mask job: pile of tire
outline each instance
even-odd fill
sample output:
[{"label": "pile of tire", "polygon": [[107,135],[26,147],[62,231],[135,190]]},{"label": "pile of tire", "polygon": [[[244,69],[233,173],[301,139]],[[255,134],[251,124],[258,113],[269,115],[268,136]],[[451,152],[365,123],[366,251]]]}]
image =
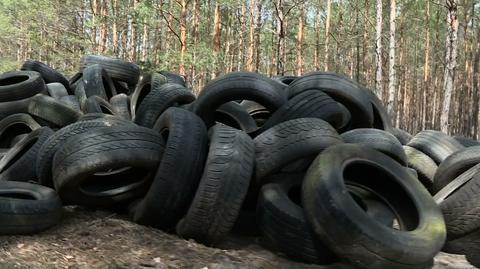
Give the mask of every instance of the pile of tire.
[{"label": "pile of tire", "polygon": [[474,140],[455,138],[434,130],[422,131],[413,137],[405,131],[392,127],[390,119],[381,102],[372,91],[339,74],[316,72],[299,77],[267,77],[257,73],[237,72],[224,75],[210,82],[195,96],[180,75],[165,71],[142,74],[136,64],[102,56],[88,55],[81,58],[81,70],[69,80],[52,68],[38,61],[27,60],[19,70],[0,74],[0,234],[36,233],[53,226],[61,220],[62,205],[74,205],[126,212],[134,222],[165,230],[210,246],[217,246],[231,232],[259,236],[261,244],[280,254],[305,263],[328,264],[341,261],[360,268],[428,268],[447,240],[454,240],[480,228],[477,191],[480,178],[476,173],[480,159],[480,148]]}]

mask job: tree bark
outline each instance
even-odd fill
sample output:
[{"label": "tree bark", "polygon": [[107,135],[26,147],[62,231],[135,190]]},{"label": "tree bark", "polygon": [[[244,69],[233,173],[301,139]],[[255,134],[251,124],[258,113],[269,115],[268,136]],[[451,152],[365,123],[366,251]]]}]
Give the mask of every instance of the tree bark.
[{"label": "tree bark", "polygon": [[330,30],[331,10],[331,0],[327,0],[327,14],[325,26],[325,43],[324,62],[324,70],[327,71],[328,71],[329,67],[329,48]]},{"label": "tree bark", "polygon": [[304,34],[304,19],[305,7],[305,3],[302,1],[300,5],[300,12],[298,20],[298,24],[297,43],[297,75],[299,76],[303,74],[304,70],[303,52]]},{"label": "tree bark", "polygon": [[396,90],[395,57],[395,48],[396,42],[395,44],[396,21],[396,0],[390,0],[390,15],[389,48],[389,77],[388,92],[387,111],[391,117],[395,118],[395,106],[394,106]]},{"label": "tree bark", "polygon": [[314,58],[313,63],[315,70],[319,70],[320,68],[320,22],[321,18],[320,14],[320,10],[321,9],[317,8],[315,18],[315,23],[314,27],[315,35],[315,41]]},{"label": "tree bark", "polygon": [[181,0],[181,4],[180,25],[180,44],[181,42],[180,54],[179,73],[184,76],[186,75],[185,64],[185,57],[187,49],[187,21],[188,1],[186,0]]},{"label": "tree bark", "polygon": [[427,116],[428,112],[427,105],[427,96],[429,92],[429,62],[430,40],[430,29],[429,25],[430,19],[430,1],[426,1],[426,6],[425,17],[426,21],[425,26],[425,49],[424,56],[425,54],[423,73],[423,98],[422,103],[423,101],[422,122],[422,128],[424,129],[426,128]]},{"label": "tree bark", "polygon": [[458,35],[457,1],[458,0],[446,0],[447,12],[447,27],[446,50],[444,74],[444,81],[443,86],[444,98],[443,102],[441,115],[440,120],[440,127],[443,132],[448,133],[449,129],[449,117],[451,98],[455,86],[454,84],[456,67]]},{"label": "tree bark", "polygon": [[118,16],[118,0],[112,0],[111,4],[112,8],[111,7],[112,13],[112,44],[113,54],[117,56],[118,56],[119,50],[118,51],[119,42],[119,38],[117,26]]},{"label": "tree bark", "polygon": [[240,29],[241,29],[240,33],[238,33],[240,37],[239,39],[238,52],[238,58],[237,71],[241,71],[244,67],[245,61],[245,37],[244,33],[246,32],[246,9],[245,2],[247,2],[243,0],[239,0],[241,3],[240,25]]},{"label": "tree bark", "polygon": [[377,0],[376,11],[376,41],[375,60],[375,64],[376,68],[375,73],[375,90],[376,94],[381,101],[383,96],[382,67],[382,0]]},{"label": "tree bark", "polygon": [[[218,55],[220,51],[221,47],[221,20],[220,5],[218,0],[215,3],[214,13],[213,30],[212,37],[213,35],[213,52],[215,60],[217,64],[216,63],[217,67],[219,63]],[[213,79],[217,76],[218,68],[214,68],[211,73],[210,77]]]},{"label": "tree bark", "polygon": [[90,0],[91,12],[91,22],[92,26],[91,31],[91,37],[90,35],[91,40],[92,52],[93,53],[95,54],[97,51],[96,39],[97,35],[97,29],[96,24],[98,9],[98,5],[97,0]]},{"label": "tree bark", "polygon": [[256,4],[256,0],[251,0],[250,3],[250,11],[249,32],[249,45],[247,61],[247,71],[252,71],[254,70],[254,66],[255,48],[254,49],[255,43],[255,24]]}]

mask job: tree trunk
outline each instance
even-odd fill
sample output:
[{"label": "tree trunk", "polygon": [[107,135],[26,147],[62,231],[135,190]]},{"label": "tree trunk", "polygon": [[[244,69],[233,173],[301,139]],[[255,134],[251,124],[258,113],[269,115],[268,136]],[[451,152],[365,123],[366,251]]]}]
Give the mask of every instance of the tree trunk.
[{"label": "tree trunk", "polygon": [[422,103],[423,101],[422,122],[422,128],[424,129],[426,128],[427,116],[428,111],[427,110],[427,96],[429,92],[429,61],[430,39],[430,29],[429,25],[430,19],[430,1],[426,1],[426,6],[425,17],[426,21],[425,26],[425,49],[424,56],[425,54],[423,73],[423,98]]},{"label": "tree trunk", "polygon": [[192,9],[193,14],[192,15],[192,34],[191,32],[192,40],[192,44],[191,48],[192,54],[192,63],[190,67],[190,79],[191,85],[194,89],[198,89],[196,74],[197,74],[197,65],[196,67],[197,59],[197,52],[198,34],[199,18],[200,8],[200,4],[199,0],[193,0]]},{"label": "tree trunk", "polygon": [[260,43],[260,33],[262,29],[262,3],[257,3],[257,11],[256,26],[254,40],[255,38],[255,66],[254,71],[257,72],[259,71],[260,63],[261,41]]},{"label": "tree trunk", "polygon": [[245,2],[247,2],[243,0],[239,0],[241,3],[241,7],[240,24],[241,28],[239,33],[237,34],[241,37],[239,38],[238,53],[238,60],[237,71],[241,71],[244,67],[245,59],[245,38],[244,34],[246,31],[246,9]]},{"label": "tree trunk", "polygon": [[283,4],[282,0],[278,0],[274,3],[276,11],[276,18],[277,24],[276,23],[277,44],[277,64],[276,62],[277,70],[277,74],[275,75],[284,75],[285,69],[285,60],[284,62],[286,52],[285,49],[285,24],[284,26],[285,21],[283,9]]},{"label": "tree trunk", "polygon": [[449,129],[449,117],[451,97],[454,90],[454,85],[456,65],[457,53],[457,41],[458,29],[457,6],[457,0],[446,0],[447,10],[447,27],[446,50],[444,74],[444,80],[443,87],[444,97],[440,121],[440,127],[443,132],[448,133]]},{"label": "tree trunk", "polygon": [[320,10],[319,8],[316,10],[315,21],[314,29],[315,33],[315,41],[314,58],[313,63],[315,70],[319,70],[320,68],[320,24],[321,18],[320,14]]},{"label": "tree trunk", "polygon": [[376,94],[381,101],[383,96],[382,67],[382,0],[377,0],[376,11],[376,39],[375,62],[376,67],[375,74],[375,90]]},{"label": "tree trunk", "polygon": [[118,0],[112,0],[111,4],[112,8],[111,7],[112,13],[112,44],[113,54],[117,56],[119,51],[118,48],[119,42],[119,38],[117,26],[118,16]]},{"label": "tree trunk", "polygon": [[137,6],[139,0],[132,0],[132,6],[131,10],[132,14],[131,19],[131,31],[128,49],[129,49],[129,59],[130,61],[134,61],[136,60],[137,52],[136,48],[137,42],[137,19],[135,13]]},{"label": "tree trunk", "polygon": [[304,19],[305,7],[305,3],[302,1],[300,5],[300,14],[298,20],[298,24],[297,45],[297,75],[299,76],[303,74],[304,70],[303,52],[304,34]]},{"label": "tree trunk", "polygon": [[103,54],[106,50],[107,31],[108,31],[107,21],[108,4],[108,0],[103,0],[100,5],[101,23],[100,33],[99,40],[99,52]]},{"label": "tree trunk", "polygon": [[388,93],[387,110],[390,116],[395,118],[395,105],[394,107],[395,100],[396,86],[395,63],[395,48],[396,42],[395,44],[396,20],[396,0],[390,0],[390,20],[389,43],[389,74]]},{"label": "tree trunk", "polygon": [[256,4],[256,0],[251,0],[250,3],[250,8],[249,37],[249,45],[247,63],[247,71],[252,71],[254,70],[254,66],[255,48],[254,49],[255,43],[255,37],[254,39],[255,31],[255,24]]},{"label": "tree trunk", "polygon": [[213,79],[217,76],[219,61],[219,54],[221,47],[221,21],[220,4],[218,0],[215,3],[214,15],[213,28],[213,52],[215,60],[216,66],[211,72],[211,76],[210,74],[211,79]]},{"label": "tree trunk", "polygon": [[329,48],[330,30],[331,10],[331,0],[327,0],[327,14],[325,26],[325,43],[324,62],[324,67],[325,71],[328,71],[329,67]]},{"label": "tree trunk", "polygon": [[187,17],[187,9],[188,1],[186,0],[181,0],[181,4],[180,25],[180,44],[181,42],[180,54],[179,73],[183,76],[187,75],[186,74],[185,65],[185,57],[187,49]]},{"label": "tree trunk", "polygon": [[147,58],[147,53],[149,49],[148,45],[149,35],[148,29],[147,18],[143,18],[143,25],[142,44],[141,58],[142,62],[146,62]]},{"label": "tree trunk", "polygon": [[97,0],[90,0],[91,14],[91,24],[92,24],[90,37],[91,39],[92,52],[94,55],[97,51],[96,39],[97,33],[96,21],[98,6]]}]

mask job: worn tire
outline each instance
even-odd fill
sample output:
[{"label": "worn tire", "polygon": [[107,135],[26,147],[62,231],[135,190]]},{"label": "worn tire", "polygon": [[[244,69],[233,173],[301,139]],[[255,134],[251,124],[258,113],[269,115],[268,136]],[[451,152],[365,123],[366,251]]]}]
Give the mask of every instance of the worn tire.
[{"label": "worn tire", "polygon": [[123,94],[118,94],[110,98],[110,102],[112,110],[114,114],[115,115],[123,119],[127,120],[131,120],[130,110],[129,97],[125,94],[121,93]]},{"label": "worn tire", "polygon": [[[307,172],[302,189],[302,200],[307,218],[317,236],[341,258],[360,268],[378,269],[389,268],[394,269],[425,268],[440,250],[445,242],[446,234],[445,225],[441,211],[425,188],[402,166],[386,155],[362,145],[348,144],[343,144],[331,147],[318,156]],[[396,230],[392,227],[385,226],[367,215],[364,211],[347,192],[347,184],[375,192],[383,199],[396,214],[400,230]]]},{"label": "worn tire", "polygon": [[59,99],[60,102],[75,110],[75,111],[82,112],[80,104],[78,101],[76,96],[72,95],[66,95],[68,96],[64,96]]},{"label": "worn tire", "polygon": [[406,131],[402,129],[396,128],[392,128],[390,131],[400,142],[403,145],[407,145],[413,137],[411,134]]},{"label": "worn tire", "polygon": [[455,141],[456,140],[465,147],[469,147],[476,146],[480,145],[480,141],[471,138],[460,136],[454,136]]},{"label": "worn tire", "polygon": [[60,83],[56,82],[52,83],[46,84],[47,90],[49,95],[54,98],[56,99],[60,99],[61,97],[68,96],[68,92],[64,85]]},{"label": "worn tire", "polygon": [[78,120],[82,113],[71,108],[58,100],[46,95],[40,94],[36,94],[30,101],[28,108],[28,112],[35,117],[48,122],[55,126],[59,126],[60,127],[65,126]]},{"label": "worn tire", "polygon": [[162,75],[166,78],[168,83],[173,83],[186,87],[186,83],[184,78],[178,74],[173,72],[163,70],[158,72],[158,73]]},{"label": "worn tire", "polygon": [[42,77],[45,82],[45,83],[49,84],[50,83],[58,83],[62,84],[67,90],[69,87],[69,81],[60,73],[46,64],[39,61],[31,60],[26,60],[21,67],[21,70],[34,71],[38,72]]},{"label": "worn tire", "polygon": [[438,168],[437,164],[429,157],[425,154],[418,150],[412,147],[408,146],[403,146],[405,152],[407,156],[408,166],[416,171],[418,175],[418,178],[420,181],[430,193],[434,193],[432,189],[434,180],[434,176]]},{"label": "worn tire", "polygon": [[12,143],[13,139],[19,135],[27,134],[41,127],[30,115],[23,113],[19,113],[8,116],[4,118],[0,121],[0,148],[8,148]]},{"label": "worn tire", "polygon": [[96,55],[86,55],[81,58],[81,69],[83,69],[90,65],[97,64],[101,65],[108,73],[113,79],[125,82],[130,86],[135,85],[138,81],[140,74],[140,69],[136,64],[128,62],[118,59],[108,57]]},{"label": "worn tire", "polygon": [[207,146],[208,140],[206,127],[200,118],[189,111],[179,108],[172,107],[166,110],[159,118],[154,126],[154,130],[161,132],[165,137],[166,143],[165,152],[149,190],[145,197],[139,203],[136,208],[134,216],[134,221],[138,223],[166,229],[173,228],[184,215],[186,213],[191,202],[200,179],[207,154]]},{"label": "worn tire", "polygon": [[257,130],[258,128],[254,119],[241,105],[234,101],[230,101],[220,106],[215,112],[214,118],[215,122],[219,122],[229,126],[243,131],[249,134]]},{"label": "worn tire", "polygon": [[85,92],[87,98],[93,96],[98,96],[106,100],[117,94],[115,87],[111,78],[105,69],[103,69],[101,65],[96,64],[86,67],[83,71],[82,80]]},{"label": "worn tire", "polygon": [[416,134],[410,141],[408,145],[417,149],[421,151],[427,155],[431,158],[438,164],[444,161],[447,157],[456,152],[464,148],[462,145],[453,138],[442,132],[433,130],[425,130]]},{"label": "worn tire", "polygon": [[212,132],[209,151],[204,170],[199,185],[192,202],[186,214],[177,225],[177,233],[184,238],[194,238],[197,242],[209,245],[213,245],[219,243],[227,234],[232,228],[237,218],[248,189],[254,166],[255,156],[254,144],[252,139],[245,133],[224,125],[215,125]]},{"label": "worn tire", "polygon": [[391,118],[387,111],[382,102],[376,95],[373,91],[367,88],[363,87],[361,87],[367,94],[369,97],[370,101],[372,105],[373,113],[373,128],[380,129],[386,131],[391,131],[393,127]]},{"label": "worn tire", "polygon": [[148,94],[152,92],[158,91],[163,84],[167,83],[167,79],[162,75],[158,73],[151,73],[153,74],[144,75],[138,84],[134,92],[132,93],[130,101],[130,108],[132,120],[136,117],[136,112],[143,101]]},{"label": "worn tire", "polygon": [[88,97],[85,103],[84,112],[87,113],[102,113],[106,114],[115,115],[112,107],[110,103],[104,99],[98,96],[92,96]]},{"label": "worn tire", "polygon": [[7,72],[0,75],[0,102],[6,102],[19,100],[31,97],[46,90],[46,86],[43,79],[38,72],[32,71],[14,71],[10,72]]}]

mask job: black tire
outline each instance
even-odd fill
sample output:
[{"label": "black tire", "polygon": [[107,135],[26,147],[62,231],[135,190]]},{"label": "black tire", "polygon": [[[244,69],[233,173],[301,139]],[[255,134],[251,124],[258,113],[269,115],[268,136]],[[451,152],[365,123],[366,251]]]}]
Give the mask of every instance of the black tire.
[{"label": "black tire", "polygon": [[215,112],[214,118],[215,122],[219,122],[229,126],[243,131],[250,134],[250,133],[255,132],[258,128],[254,119],[250,115],[241,105],[234,101],[230,101],[220,106]]},{"label": "black tire", "polygon": [[42,94],[38,94],[31,98],[28,108],[28,111],[32,116],[50,123],[54,126],[58,126],[60,127],[65,126],[78,120],[82,113],[73,109],[52,97]]},{"label": "black tire", "polygon": [[480,229],[480,201],[478,198],[478,194],[480,191],[480,173],[477,172],[469,181],[452,193],[444,200],[440,204],[446,222],[448,241],[460,238],[470,234]]},{"label": "black tire", "polygon": [[40,62],[41,61],[30,60],[26,60],[23,64],[21,68],[21,70],[35,71],[39,73],[42,77],[46,84],[47,83],[58,83],[62,84],[67,90],[69,87],[69,81],[60,73],[44,63]]},{"label": "black tire", "polygon": [[396,128],[392,128],[390,131],[400,142],[403,145],[407,145],[413,137],[411,134],[406,131],[402,129]]},{"label": "black tire", "polygon": [[124,82],[116,80],[112,80],[116,90],[117,93],[118,94],[116,95],[124,93],[123,94],[129,95],[131,94],[133,90]]},{"label": "black tire", "polygon": [[434,180],[434,176],[438,168],[437,164],[429,157],[425,154],[418,150],[409,146],[403,146],[405,152],[407,156],[408,167],[412,168],[417,171],[418,177],[420,181],[430,193],[434,193],[432,189]]},{"label": "black tire", "polygon": [[90,131],[91,129],[112,126],[119,126],[131,123],[111,116],[106,118],[97,118],[89,120],[82,120],[60,129],[47,139],[40,149],[38,151],[36,163],[36,173],[40,184],[49,187],[54,187],[53,180],[52,170],[54,155],[63,145],[66,142],[71,138],[83,133]]},{"label": "black tire", "polygon": [[471,138],[460,136],[454,136],[453,138],[456,140],[465,147],[469,147],[476,146],[480,145],[480,141]]},{"label": "black tire", "polygon": [[3,157],[0,161],[0,180],[13,181],[37,181],[36,167],[37,155],[40,148],[53,133],[51,129],[47,127],[43,127],[33,131],[26,137],[12,147]]},{"label": "black tire", "polygon": [[300,118],[281,123],[267,130],[255,138],[256,156],[256,160],[255,183],[260,186],[261,180],[267,176],[279,171],[282,167],[296,160],[316,155],[328,147],[336,144],[343,143],[342,139],[335,130],[326,122],[320,119],[314,118]]},{"label": "black tire", "polygon": [[69,87],[67,89],[69,90],[69,94],[73,94],[75,89],[76,89],[77,85],[82,82],[82,78],[83,74],[80,72],[78,72],[73,75],[73,76],[69,78]]},{"label": "black tire", "polygon": [[286,85],[288,85],[296,79],[299,77],[297,76],[287,75],[285,76],[279,76],[273,77],[273,79],[281,82],[285,84]]},{"label": "black tire", "polygon": [[74,94],[76,97],[79,103],[80,107],[82,111],[84,110],[86,101],[87,101],[87,97],[85,92],[84,83],[80,81],[74,90]]},{"label": "black tire", "polygon": [[193,107],[193,111],[202,118],[207,125],[207,127],[213,125],[214,112],[223,104],[230,101],[241,100],[245,99],[257,102],[264,106],[270,111],[275,111],[286,102],[286,97],[278,82],[275,82],[266,77],[256,73],[239,72],[235,72],[220,77],[207,84],[200,93]]},{"label": "black tire", "polygon": [[148,94],[153,91],[158,91],[162,84],[167,83],[167,79],[162,75],[157,73],[151,73],[153,74],[144,75],[138,84],[135,90],[131,96],[130,103],[130,108],[132,120],[136,117],[136,112],[143,101]]},{"label": "black tire", "polygon": [[125,94],[121,93],[123,94],[118,94],[110,98],[111,109],[115,115],[126,120],[131,120],[130,110],[129,97]]},{"label": "black tire", "polygon": [[186,214],[177,225],[177,233],[184,238],[194,238],[197,242],[209,245],[214,245],[220,242],[228,233],[232,228],[238,216],[248,189],[249,184],[253,173],[255,157],[255,153],[253,140],[245,133],[227,126],[221,125],[215,125],[211,136],[209,152],[202,177],[192,202]]},{"label": "black tire", "polygon": [[35,184],[20,182],[0,181],[0,234],[4,235],[31,234],[43,231],[59,223],[62,215],[62,205],[58,196],[55,191],[49,188]]},{"label": "black tire", "polygon": [[78,101],[77,97],[73,95],[68,95],[60,98],[59,101],[64,104],[76,111],[80,112],[82,111],[81,108],[80,104]]},{"label": "black tire", "polygon": [[427,155],[431,158],[438,164],[444,161],[447,157],[456,152],[464,148],[460,143],[453,138],[442,132],[433,130],[425,130],[416,134],[410,141],[408,145],[417,149],[421,151]]},{"label": "black tire", "polygon": [[194,101],[195,97],[191,91],[180,85],[171,83],[165,83],[159,86],[152,85],[152,90],[148,93],[140,104],[135,114],[134,122],[139,125],[152,128],[159,116],[167,109],[172,106],[176,106],[190,103]]},{"label": "black tire", "polygon": [[22,135],[18,135],[14,137],[11,141],[10,148],[12,147],[16,144],[22,140],[29,135],[27,134],[20,134]]},{"label": "black tire", "polygon": [[140,69],[136,64],[128,62],[113,58],[103,56],[95,55],[86,55],[81,58],[81,63],[82,69],[94,64],[98,64],[102,66],[108,73],[113,79],[125,82],[130,86],[135,85],[138,81],[140,74]]},{"label": "black tire", "polygon": [[338,128],[338,132],[341,133],[348,130],[351,130],[351,121],[352,117],[350,111],[342,104],[337,102],[338,105],[344,116],[343,118],[343,122],[339,125],[342,127]]},{"label": "black tire", "polygon": [[340,128],[346,117],[348,117],[336,101],[326,94],[320,91],[305,91],[294,96],[290,99],[276,111],[272,115],[262,126],[262,130],[266,130],[282,122],[289,120],[300,118],[318,118],[324,120],[332,125],[336,129]]},{"label": "black tire", "polygon": [[240,104],[251,116],[255,121],[257,126],[263,126],[264,123],[270,118],[272,113],[266,108],[263,106],[255,102],[249,100],[245,100],[240,103]]},{"label": "black tire", "polygon": [[32,71],[13,71],[11,72],[7,72],[0,75],[0,102],[6,102],[19,100],[34,96],[34,95],[46,91],[46,86],[42,78],[38,72]]},{"label": "black tire", "polygon": [[54,98],[56,99],[60,99],[61,97],[68,96],[68,92],[64,85],[60,83],[56,82],[52,83],[46,84],[47,90],[49,95]]},{"label": "black tire", "polygon": [[98,96],[106,100],[117,94],[115,87],[111,78],[105,69],[101,65],[95,64],[87,67],[83,70],[83,74],[82,79],[83,85],[85,92],[87,98],[93,96]]},{"label": "black tire", "polygon": [[160,117],[155,124],[154,129],[166,136],[166,146],[165,152],[149,191],[136,208],[134,216],[134,221],[138,223],[166,229],[173,228],[177,223],[186,213],[191,202],[200,179],[207,154],[207,144],[208,140],[206,127],[200,118],[194,114],[184,109],[172,107],[166,110]]},{"label": "black tire", "polygon": [[371,104],[372,104],[373,114],[373,128],[384,130],[389,132],[391,131],[393,127],[391,118],[387,111],[382,102],[376,95],[373,91],[367,88],[363,87],[360,87],[368,94]]},{"label": "black tire", "polygon": [[4,118],[0,121],[0,148],[6,148],[10,147],[13,143],[13,139],[19,135],[27,134],[41,127],[30,115],[23,113],[18,113],[20,114],[15,114],[8,116]]},{"label": "black tire", "polygon": [[256,213],[256,217],[260,231],[267,242],[289,257],[305,263],[324,264],[330,264],[336,260],[335,255],[323,244],[315,236],[310,225],[307,221],[303,210],[300,203],[300,191],[304,173],[300,174],[285,174],[275,175],[281,180],[263,186],[259,196]]},{"label": "black tire", "polygon": [[[331,147],[318,156],[306,174],[302,188],[302,201],[308,220],[317,236],[341,258],[360,268],[382,269],[387,268],[424,268],[442,248],[446,237],[446,229],[441,211],[425,188],[402,166],[386,155],[362,145],[344,144]],[[346,195],[348,185],[368,190],[374,193],[390,207],[395,214],[399,225],[399,231],[393,228],[380,223],[368,215],[364,211],[350,195]]]},{"label": "black tire", "polygon": [[186,87],[186,83],[184,78],[178,74],[173,72],[162,70],[164,71],[159,71],[158,73],[162,75],[166,78],[168,83],[173,83]]},{"label": "black tire", "polygon": [[104,99],[98,96],[92,96],[88,97],[85,104],[84,111],[86,113],[102,113],[106,114],[115,115],[112,107],[110,103]]},{"label": "black tire", "polygon": [[435,193],[439,191],[453,180],[466,171],[480,162],[480,146],[471,147],[465,148],[452,154],[445,159],[438,167],[434,176],[433,187],[433,192]]},{"label": "black tire", "polygon": [[344,105],[351,113],[352,117],[351,124],[352,128],[369,128],[373,126],[373,112],[371,103],[368,94],[364,91],[354,82],[344,76],[338,74],[321,72],[312,72],[295,80],[289,85],[287,90],[289,98],[308,90],[320,90],[327,94],[335,100]]},{"label": "black tire", "polygon": [[342,139],[346,143],[359,144],[364,145],[384,153],[392,158],[398,162],[402,165],[407,166],[407,157],[403,148],[400,142],[391,134],[385,131],[377,129],[369,128],[358,128],[341,134]]},{"label": "black tire", "polygon": [[61,146],[55,154],[52,168],[54,185],[61,198],[65,203],[89,206],[106,206],[128,201],[145,194],[154,172],[160,161],[164,148],[164,142],[160,135],[153,130],[137,126],[125,125],[112,127],[95,128],[76,135]]}]

